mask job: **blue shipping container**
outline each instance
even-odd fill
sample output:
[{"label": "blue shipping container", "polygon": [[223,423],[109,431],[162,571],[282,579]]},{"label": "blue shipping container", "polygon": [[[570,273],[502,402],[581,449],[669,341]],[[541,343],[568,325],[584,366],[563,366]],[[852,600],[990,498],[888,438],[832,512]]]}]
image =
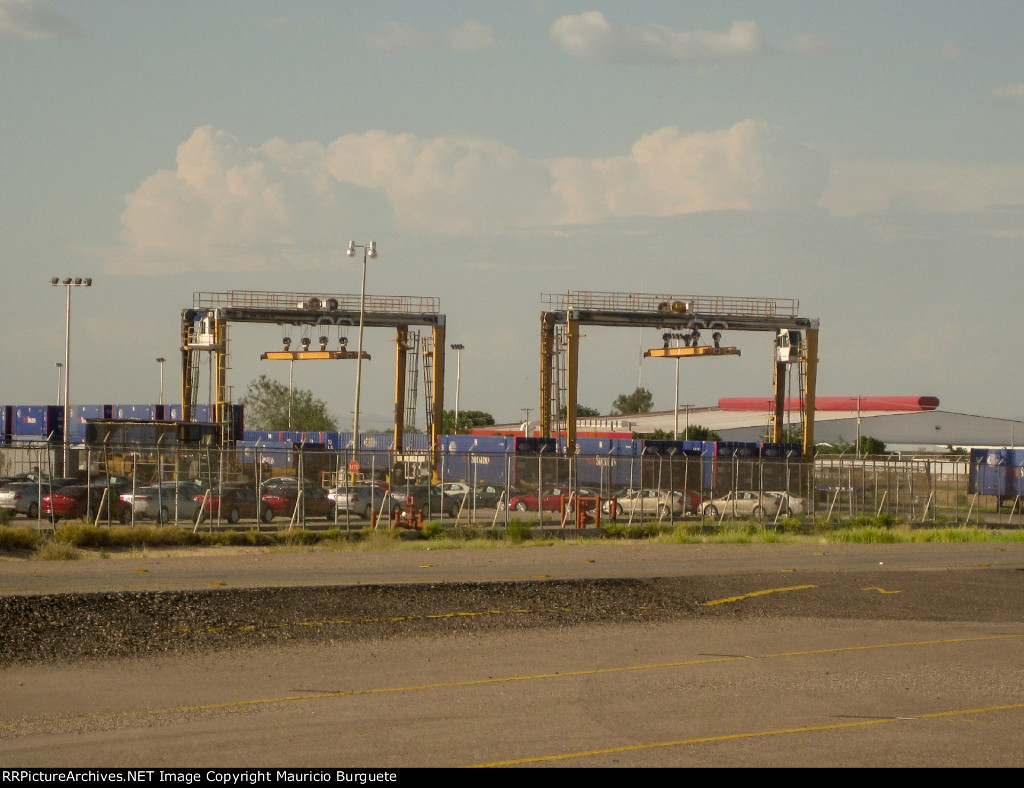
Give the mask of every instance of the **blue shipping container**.
[{"label": "blue shipping container", "polygon": [[12,437],[32,437],[51,438],[55,440],[63,440],[63,408],[59,406],[13,406],[13,423],[11,429]]}]

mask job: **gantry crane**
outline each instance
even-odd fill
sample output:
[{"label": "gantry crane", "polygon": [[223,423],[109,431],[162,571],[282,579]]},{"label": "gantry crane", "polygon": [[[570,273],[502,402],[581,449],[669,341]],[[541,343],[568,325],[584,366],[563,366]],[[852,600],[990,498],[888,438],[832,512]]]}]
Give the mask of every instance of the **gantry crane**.
[{"label": "gantry crane", "polygon": [[[182,376],[182,420],[194,421],[199,375],[199,353],[210,353],[213,384],[213,421],[226,425],[231,404],[227,376],[229,352],[228,327],[230,323],[254,323],[320,327],[359,327],[361,317],[365,327],[390,327],[396,330],[396,360],[394,426],[394,451],[402,452],[405,420],[409,326],[426,326],[432,330],[432,352],[429,357],[435,383],[432,387],[428,428],[431,438],[431,461],[435,468],[438,439],[443,419],[445,327],[445,316],[439,312],[439,299],[425,297],[297,293],[235,290],[221,293],[195,292],[192,308],[183,310],[181,318]],[[300,351],[288,347],[276,353],[288,353],[291,360],[336,360],[356,358],[358,354],[344,347],[329,351],[322,337],[319,350],[311,350],[306,346]]]},{"label": "gantry crane", "polygon": [[692,339],[683,347],[667,347],[648,352],[651,356],[692,357],[739,354],[735,348],[712,347],[700,342],[700,331],[710,331],[717,347],[722,331],[771,331],[775,333],[775,404],[772,422],[773,441],[781,443],[783,435],[783,411],[787,368],[794,363],[799,365],[803,402],[802,452],[805,457],[813,457],[813,430],[819,321],[798,316],[798,301],[788,299],[737,297],[682,296],[657,294],[570,291],[564,294],[541,294],[548,308],[541,315],[540,419],[542,436],[550,437],[557,410],[553,405],[559,398],[553,393],[558,383],[558,354],[563,351],[555,337],[564,335],[565,369],[566,453],[575,454],[577,409],[580,325],[638,328],[651,327],[687,335]]}]

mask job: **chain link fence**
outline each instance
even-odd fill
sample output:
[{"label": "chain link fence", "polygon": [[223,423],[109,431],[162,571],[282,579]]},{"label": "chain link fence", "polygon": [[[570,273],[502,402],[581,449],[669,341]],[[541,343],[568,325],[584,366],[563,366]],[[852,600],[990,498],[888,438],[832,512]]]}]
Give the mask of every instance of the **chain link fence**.
[{"label": "chain link fence", "polygon": [[[567,527],[603,524],[615,514],[617,522],[703,522],[748,517],[771,523],[789,516],[817,521],[848,522],[862,517],[920,524],[1021,524],[1021,502],[972,492],[970,463],[966,458],[889,456],[870,457],[820,456],[811,464],[798,458],[714,457],[687,454],[646,456],[526,453],[442,452],[437,469],[431,469],[427,453],[311,449],[298,445],[290,449],[138,446],[127,450],[77,447],[71,451],[71,471],[61,477],[56,472],[62,448],[43,443],[8,446],[0,449],[0,477],[35,480],[41,497],[73,477],[80,483],[106,485],[122,494],[153,485],[170,487],[188,482],[217,495],[228,483],[247,482],[264,491],[270,482],[291,479],[304,489],[322,489],[337,495],[373,480],[388,483],[394,496],[425,485],[428,495],[446,495],[436,514],[428,503],[429,519],[458,525],[505,526],[515,519]],[[284,512],[273,527],[303,526],[361,528],[371,525],[367,518],[334,509],[329,515],[317,514],[315,521],[302,511]],[[168,519],[202,528],[223,525],[218,513],[198,524],[174,507]],[[681,507],[664,498],[648,509],[644,500],[673,491],[684,497]],[[393,521],[394,501],[382,504],[372,520]],[[270,527],[256,515],[238,527]],[[577,518],[579,510],[591,510],[590,517]],[[131,523],[143,518],[133,510]]]}]

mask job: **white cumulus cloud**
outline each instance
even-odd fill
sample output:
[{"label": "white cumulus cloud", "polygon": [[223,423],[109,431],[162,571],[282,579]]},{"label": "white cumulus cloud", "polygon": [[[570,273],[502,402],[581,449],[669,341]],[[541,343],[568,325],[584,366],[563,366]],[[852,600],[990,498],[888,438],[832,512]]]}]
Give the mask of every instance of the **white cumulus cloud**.
[{"label": "white cumulus cloud", "polygon": [[993,102],[1009,104],[1024,103],[1024,84],[1013,84],[996,88],[989,91],[987,95],[988,99]]},{"label": "white cumulus cloud", "polygon": [[642,136],[625,155],[599,159],[568,158],[551,161],[530,159],[498,141],[476,138],[444,137],[429,139],[380,131],[346,135],[329,143],[271,140],[257,147],[246,146],[226,131],[201,126],[179,147],[175,169],[155,172],[126,198],[119,254],[109,262],[109,269],[145,273],[197,270],[245,271],[281,268],[312,269],[329,265],[339,256],[339,227],[355,226],[450,236],[552,228],[567,224],[590,224],[621,217],[661,217],[716,210],[811,210],[827,181],[824,164],[810,151],[788,139],[779,129],[749,119],[722,131],[686,134],[672,125]]},{"label": "white cumulus cloud", "polygon": [[728,129],[708,133],[684,134],[674,125],[643,136],[632,147],[629,155],[596,160],[566,159],[554,163],[552,169],[557,179],[554,188],[564,210],[561,221],[591,223],[614,217],[639,216],[670,216],[712,210],[784,210],[812,207],[828,181],[825,163],[809,150],[787,139],[781,131],[767,124],[747,119]]},{"label": "white cumulus cloud", "polygon": [[746,60],[767,54],[767,49],[761,29],[756,23],[749,21],[735,21],[725,33],[709,31],[681,31],[659,24],[633,25],[611,22],[601,12],[591,11],[581,14],[563,16],[556,20],[550,31],[551,38],[566,52],[581,59],[603,62],[667,63],[683,62],[708,64]]},{"label": "white cumulus cloud", "polygon": [[24,39],[55,39],[74,40],[84,37],[84,30],[68,20],[43,0],[0,0],[0,33]]}]

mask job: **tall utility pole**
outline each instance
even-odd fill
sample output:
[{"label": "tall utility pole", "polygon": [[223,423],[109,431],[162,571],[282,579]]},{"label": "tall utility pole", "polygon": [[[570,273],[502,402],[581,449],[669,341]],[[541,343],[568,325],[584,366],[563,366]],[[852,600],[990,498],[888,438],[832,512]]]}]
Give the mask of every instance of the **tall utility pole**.
[{"label": "tall utility pole", "polygon": [[456,432],[458,427],[460,408],[459,402],[460,394],[461,366],[461,353],[465,346],[460,343],[454,343],[450,345],[451,349],[455,350],[457,354],[456,394],[455,405],[455,423],[454,428]]},{"label": "tall utility pole", "polygon": [[63,460],[60,475],[67,475],[70,462],[70,414],[69,410],[70,352],[71,288],[77,286],[92,287],[92,278],[51,277],[51,286],[64,286],[66,290],[66,317],[65,352],[63,365],[64,377],[63,428]]},{"label": "tall utility pole", "polygon": [[346,251],[348,256],[355,257],[357,247],[363,249],[363,256],[359,311],[358,345],[357,350],[356,385],[354,409],[353,430],[353,459],[356,460],[359,447],[359,426],[361,383],[361,370],[363,351],[363,342],[365,311],[365,294],[367,259],[373,259],[377,257],[376,243],[372,240],[369,244],[358,245],[351,241]]}]

